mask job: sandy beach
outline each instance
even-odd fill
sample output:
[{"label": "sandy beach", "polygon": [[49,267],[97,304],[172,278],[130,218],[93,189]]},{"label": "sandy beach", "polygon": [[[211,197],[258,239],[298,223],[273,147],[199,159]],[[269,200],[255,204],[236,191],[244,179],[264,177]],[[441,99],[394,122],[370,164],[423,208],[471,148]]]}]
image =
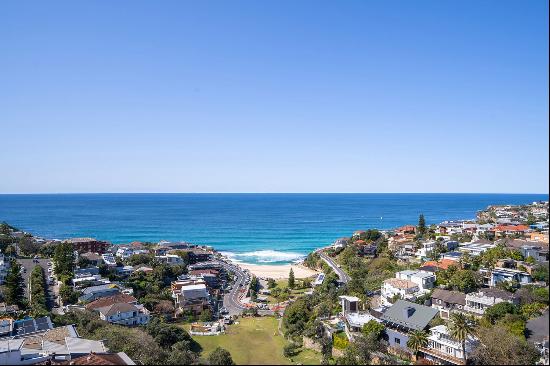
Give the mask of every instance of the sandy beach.
[{"label": "sandy beach", "polygon": [[283,279],[288,278],[289,272],[292,267],[296,278],[305,278],[313,276],[317,274],[318,272],[310,269],[302,265],[295,264],[277,265],[261,265],[242,263],[234,263],[239,265],[242,269],[247,269],[253,274],[258,277],[261,277],[277,279]]}]

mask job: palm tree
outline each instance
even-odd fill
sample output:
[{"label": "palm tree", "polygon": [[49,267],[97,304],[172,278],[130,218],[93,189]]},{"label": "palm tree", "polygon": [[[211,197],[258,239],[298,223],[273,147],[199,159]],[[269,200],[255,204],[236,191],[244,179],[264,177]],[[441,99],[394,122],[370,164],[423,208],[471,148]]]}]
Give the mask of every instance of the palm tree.
[{"label": "palm tree", "polygon": [[407,347],[413,351],[414,353],[415,359],[417,358],[419,349],[423,347],[426,347],[428,343],[428,334],[424,331],[420,330],[416,330],[411,333],[407,342]]},{"label": "palm tree", "polygon": [[466,357],[465,346],[468,336],[473,335],[475,328],[473,322],[468,319],[464,314],[460,313],[453,313],[450,318],[449,325],[448,324],[449,335],[454,339],[461,343],[462,352],[465,363],[466,363]]}]

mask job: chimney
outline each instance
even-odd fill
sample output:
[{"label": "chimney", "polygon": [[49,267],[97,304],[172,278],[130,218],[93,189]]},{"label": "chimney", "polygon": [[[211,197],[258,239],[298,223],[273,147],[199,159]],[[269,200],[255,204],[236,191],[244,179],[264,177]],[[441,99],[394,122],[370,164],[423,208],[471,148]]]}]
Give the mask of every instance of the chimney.
[{"label": "chimney", "polygon": [[415,310],[413,307],[409,306],[408,306],[403,309],[403,316],[408,319],[409,318],[414,314]]}]

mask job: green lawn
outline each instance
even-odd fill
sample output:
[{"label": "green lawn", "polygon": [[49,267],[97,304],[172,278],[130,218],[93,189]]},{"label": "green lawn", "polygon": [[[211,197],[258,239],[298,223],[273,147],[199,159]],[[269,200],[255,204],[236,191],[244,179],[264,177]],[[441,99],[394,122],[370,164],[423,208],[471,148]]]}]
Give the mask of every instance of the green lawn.
[{"label": "green lawn", "polygon": [[319,364],[320,360],[320,355],[312,350],[304,350],[290,360],[283,356],[283,348],[288,342],[277,332],[278,320],[272,317],[259,317],[257,318],[246,318],[238,320],[239,324],[234,324],[228,327],[226,334],[215,336],[196,336],[192,337],[203,347],[202,357],[205,358],[218,346],[224,348],[230,352],[235,363],[239,365],[254,364]]}]

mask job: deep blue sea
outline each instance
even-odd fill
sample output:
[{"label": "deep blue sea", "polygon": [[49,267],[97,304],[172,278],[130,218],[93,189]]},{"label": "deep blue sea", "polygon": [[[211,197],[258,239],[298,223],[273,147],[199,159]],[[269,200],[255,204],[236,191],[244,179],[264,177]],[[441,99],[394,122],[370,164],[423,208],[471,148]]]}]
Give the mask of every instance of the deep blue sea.
[{"label": "deep blue sea", "polygon": [[428,224],[449,220],[475,218],[475,212],[492,204],[524,204],[539,200],[548,200],[548,195],[526,194],[242,194],[51,194],[29,195],[0,195],[0,221],[5,221],[21,229],[46,238],[92,237],[117,243],[127,243],[133,241],[183,241],[214,246],[218,250],[230,253],[234,258],[245,262],[271,264],[289,262],[298,259],[314,249],[329,244],[339,237],[348,236],[355,230],[371,228],[391,228],[407,224],[416,224],[420,213],[424,214]]}]

